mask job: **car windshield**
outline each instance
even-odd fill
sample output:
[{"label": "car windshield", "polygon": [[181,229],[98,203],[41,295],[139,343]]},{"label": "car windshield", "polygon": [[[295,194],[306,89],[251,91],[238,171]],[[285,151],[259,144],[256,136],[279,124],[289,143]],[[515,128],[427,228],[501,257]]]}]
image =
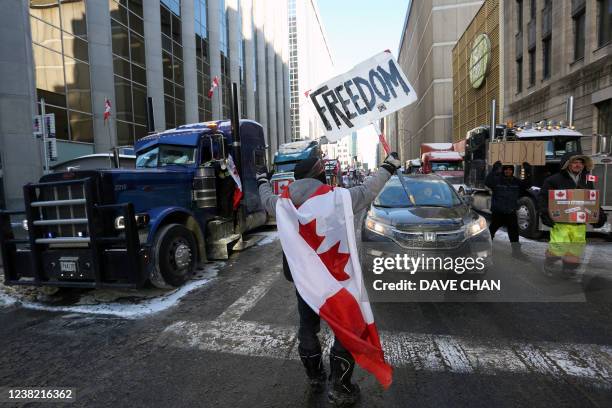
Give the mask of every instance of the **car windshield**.
[{"label": "car windshield", "polygon": [[404,178],[409,194],[408,196],[398,177],[394,175],[386,184],[381,192],[374,201],[374,205],[379,207],[396,208],[419,206],[452,207],[462,203],[453,188],[443,180],[435,178],[426,177],[406,177]]},{"label": "car windshield", "polygon": [[297,162],[289,162],[285,163],[275,164],[275,172],[292,172],[296,166]]},{"label": "car windshield", "polygon": [[188,146],[183,146],[161,145],[147,151],[141,154],[139,154],[136,160],[136,168],[152,168],[161,167],[169,165],[189,165],[195,163],[195,156],[196,148]]},{"label": "car windshield", "polygon": [[570,139],[566,137],[558,137],[551,140],[546,140],[546,156],[551,157],[557,156],[558,157],[563,156],[567,152],[576,152],[581,150],[580,146],[579,139]]},{"label": "car windshield", "polygon": [[463,170],[463,162],[431,162],[432,171],[459,171]]}]

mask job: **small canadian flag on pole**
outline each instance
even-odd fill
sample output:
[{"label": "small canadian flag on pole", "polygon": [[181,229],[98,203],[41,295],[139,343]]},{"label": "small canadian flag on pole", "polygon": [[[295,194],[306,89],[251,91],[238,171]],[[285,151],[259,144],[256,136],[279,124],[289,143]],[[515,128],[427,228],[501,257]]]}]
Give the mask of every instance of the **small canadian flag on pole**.
[{"label": "small canadian flag on pole", "polygon": [[209,100],[213,96],[215,88],[217,88],[219,84],[219,81],[218,76],[216,76],[212,79],[211,86],[211,87],[208,92],[208,96]]},{"label": "small canadian flag on pole", "polygon": [[595,175],[590,174],[588,175],[587,176],[587,181],[590,182],[596,182],[598,181],[598,177]]},{"label": "small canadian flag on pole", "polygon": [[111,114],[111,110],[112,106],[110,100],[107,98],[105,98],[105,105],[103,117],[105,122],[110,118]]}]

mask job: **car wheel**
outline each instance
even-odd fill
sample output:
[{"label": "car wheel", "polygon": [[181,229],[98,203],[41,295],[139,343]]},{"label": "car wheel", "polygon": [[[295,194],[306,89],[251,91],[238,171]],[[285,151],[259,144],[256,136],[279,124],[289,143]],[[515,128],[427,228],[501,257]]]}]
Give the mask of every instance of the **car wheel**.
[{"label": "car wheel", "polygon": [[191,231],[184,226],[179,224],[170,224],[161,228],[156,235],[153,247],[152,259],[151,260],[150,279],[152,284],[157,287],[166,289],[181,286],[193,276],[195,270],[197,251],[196,241]]},{"label": "car wheel", "polygon": [[526,238],[535,239],[539,239],[542,233],[539,229],[539,217],[536,210],[535,205],[532,199],[528,197],[523,197],[518,200],[517,221],[520,235]]}]

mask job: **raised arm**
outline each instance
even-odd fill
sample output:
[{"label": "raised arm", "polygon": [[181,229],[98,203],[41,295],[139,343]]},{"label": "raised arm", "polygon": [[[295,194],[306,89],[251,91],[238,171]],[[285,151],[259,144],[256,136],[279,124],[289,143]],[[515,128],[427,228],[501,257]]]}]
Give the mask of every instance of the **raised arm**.
[{"label": "raised arm", "polygon": [[275,216],[276,205],[278,198],[273,192],[266,173],[262,173],[256,175],[258,185],[258,189],[261,201],[264,208],[269,215]]},{"label": "raised arm", "polygon": [[350,188],[348,190],[351,196],[353,213],[356,213],[368,207],[378,194],[395,171],[400,167],[401,163],[397,157],[397,153],[391,153],[385,160],[377,172],[368,180],[361,185]]}]

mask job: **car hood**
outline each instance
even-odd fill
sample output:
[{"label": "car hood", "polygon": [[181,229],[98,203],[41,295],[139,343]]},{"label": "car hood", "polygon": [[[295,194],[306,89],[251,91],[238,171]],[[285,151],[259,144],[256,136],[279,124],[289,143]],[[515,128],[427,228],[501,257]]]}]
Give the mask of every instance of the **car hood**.
[{"label": "car hood", "polygon": [[384,208],[371,205],[370,216],[385,224],[390,225],[401,231],[444,231],[457,230],[467,223],[474,219],[474,215],[470,209],[464,205],[459,205],[451,208],[441,207],[424,207],[402,208]]}]

